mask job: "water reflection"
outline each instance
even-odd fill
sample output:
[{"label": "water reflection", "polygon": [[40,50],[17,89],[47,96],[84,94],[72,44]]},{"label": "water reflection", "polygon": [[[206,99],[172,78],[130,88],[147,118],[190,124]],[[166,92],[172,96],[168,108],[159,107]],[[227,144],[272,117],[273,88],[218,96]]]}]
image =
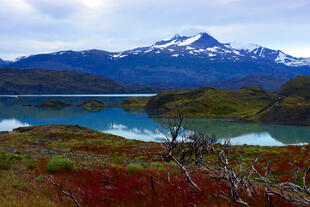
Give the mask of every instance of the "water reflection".
[{"label": "water reflection", "polygon": [[[275,139],[267,132],[264,132],[260,133],[255,133],[247,134],[237,137],[231,138],[230,140],[231,144],[236,145],[241,145],[245,144],[250,145],[271,146],[284,146],[285,144]],[[221,138],[223,139],[218,140],[223,143],[226,139]]]},{"label": "water reflection", "polygon": [[[162,119],[150,119],[143,109],[139,108],[107,108],[97,111],[88,111],[82,108],[75,106],[83,101],[95,98],[91,97],[56,97],[64,102],[72,104],[72,106],[57,110],[48,110],[35,107],[27,107],[22,105],[27,104],[37,104],[43,102],[48,97],[42,97],[2,98],[0,96],[0,131],[6,131],[22,126],[56,124],[76,124],[97,130],[121,136],[132,139],[137,139],[147,141],[162,141],[164,138],[163,130],[160,126],[166,122]],[[186,119],[184,127],[189,131],[199,131],[206,134],[213,135],[222,139],[230,136],[233,144],[268,145],[280,146],[284,145],[300,143],[310,143],[310,127],[296,126],[284,126],[263,124],[247,123],[237,123],[230,120],[210,119]],[[107,104],[119,104],[125,97],[101,97],[97,99]]]},{"label": "water reflection", "polygon": [[153,129],[155,130],[140,128],[130,128],[127,126],[120,124],[113,124],[115,123],[111,124],[107,130],[103,130],[102,132],[109,133],[120,136],[125,137],[129,139],[134,139],[148,141],[154,141],[163,140],[165,136],[159,129]]}]

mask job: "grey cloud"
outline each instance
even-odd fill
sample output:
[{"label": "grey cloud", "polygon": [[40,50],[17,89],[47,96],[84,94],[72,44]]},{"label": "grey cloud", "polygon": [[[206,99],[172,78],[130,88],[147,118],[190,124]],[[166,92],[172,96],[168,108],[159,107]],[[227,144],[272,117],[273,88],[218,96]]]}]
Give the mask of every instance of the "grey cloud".
[{"label": "grey cloud", "polygon": [[[23,53],[27,54],[50,51],[56,49],[75,49],[79,50],[95,48],[116,51],[150,44],[160,39],[169,37],[177,33],[191,34],[202,31],[208,32],[223,42],[234,41],[243,41],[256,43],[272,48],[294,51],[300,55],[296,50],[309,51],[310,47],[309,37],[310,33],[310,0],[304,0],[205,0],[107,0],[0,0],[1,7],[0,12],[0,58],[11,58],[14,54],[19,55]],[[24,6],[16,8],[16,2],[24,3]],[[33,46],[29,43],[30,41],[38,43]],[[310,56],[305,51],[302,56]],[[54,44],[60,41],[64,44]]]}]

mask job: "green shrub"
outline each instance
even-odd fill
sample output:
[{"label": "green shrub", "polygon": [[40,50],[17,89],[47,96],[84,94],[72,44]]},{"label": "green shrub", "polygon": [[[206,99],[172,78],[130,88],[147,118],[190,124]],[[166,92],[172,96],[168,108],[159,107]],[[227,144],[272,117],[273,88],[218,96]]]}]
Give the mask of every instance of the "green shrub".
[{"label": "green shrub", "polygon": [[159,162],[151,162],[150,165],[158,169],[158,170],[162,170],[163,168],[163,163]]},{"label": "green shrub", "polygon": [[25,168],[32,169],[36,168],[37,164],[38,164],[36,160],[31,159],[28,159],[24,160],[24,165],[27,167]]},{"label": "green shrub", "polygon": [[72,168],[72,164],[73,164],[71,160],[67,158],[60,156],[56,156],[47,163],[46,168],[47,172],[50,173],[54,173],[60,170],[65,170],[63,169],[70,171]]},{"label": "green shrub", "polygon": [[132,163],[126,166],[126,168],[127,171],[137,171],[142,170],[145,168],[141,165],[136,163]]},{"label": "green shrub", "polygon": [[0,151],[0,169],[6,170],[10,169],[10,166],[15,162],[18,160],[20,160],[20,156],[15,156],[17,155],[7,153],[2,151]]}]

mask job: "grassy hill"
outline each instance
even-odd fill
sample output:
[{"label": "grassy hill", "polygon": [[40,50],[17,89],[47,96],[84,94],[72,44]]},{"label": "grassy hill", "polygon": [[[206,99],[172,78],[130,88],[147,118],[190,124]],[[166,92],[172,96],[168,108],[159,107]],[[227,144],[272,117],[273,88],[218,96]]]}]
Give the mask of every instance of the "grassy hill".
[{"label": "grassy hill", "polygon": [[260,113],[253,117],[248,120],[258,121],[277,124],[301,125],[310,125],[310,101],[305,100],[303,97],[286,97],[279,99],[279,101],[274,103],[268,107]]},{"label": "grassy hill", "polygon": [[223,118],[234,118],[251,121],[279,124],[302,125],[310,125],[310,76],[300,76],[285,83],[278,92],[267,92],[258,87],[244,87],[239,90],[234,90],[207,88],[201,88],[193,90],[172,91],[164,92],[150,99],[145,108],[152,117],[168,117],[175,116],[176,106],[177,104],[181,109],[184,117],[195,117],[204,118],[208,117]]},{"label": "grassy hill", "polygon": [[0,94],[95,94],[132,93],[145,93],[154,92],[154,90],[150,87],[139,85],[128,84],[116,82],[101,76],[81,73],[70,71],[35,70],[22,70],[10,68],[0,68]]},{"label": "grassy hill", "polygon": [[297,77],[292,79],[288,81],[280,88],[279,93],[280,95],[287,96],[297,96],[304,97],[308,99],[310,98],[310,76],[297,76]]},{"label": "grassy hill", "polygon": [[146,106],[147,111],[153,116],[171,116],[171,113],[176,105],[180,106],[185,117],[224,117],[243,118],[251,116],[258,112],[262,108],[267,105],[276,100],[277,95],[265,91],[258,87],[245,87],[239,90],[216,89],[210,88],[201,88],[193,90],[175,91],[164,92],[154,97],[152,97]]}]

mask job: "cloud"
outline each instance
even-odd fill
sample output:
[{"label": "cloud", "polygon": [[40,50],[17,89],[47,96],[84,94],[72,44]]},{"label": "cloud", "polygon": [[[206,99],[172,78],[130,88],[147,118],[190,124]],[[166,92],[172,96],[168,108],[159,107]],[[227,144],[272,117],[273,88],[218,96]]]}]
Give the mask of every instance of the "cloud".
[{"label": "cloud", "polygon": [[0,131],[11,131],[16,128],[20,127],[24,127],[31,126],[27,123],[22,123],[21,121],[14,119],[3,119],[5,120],[0,120]]},{"label": "cloud", "polygon": [[50,16],[50,17],[58,19],[59,18],[65,18],[72,15],[73,13],[77,12],[80,7],[82,6],[79,1],[75,0],[64,0],[66,1],[60,0],[25,0],[26,3],[30,5],[34,9],[42,14]]},{"label": "cloud", "polygon": [[80,50],[94,48],[115,51],[153,44],[157,40],[169,37],[177,33],[191,34],[203,31],[209,32],[221,41],[227,42],[232,41],[243,41],[257,43],[271,48],[280,49],[292,52],[292,55],[305,56],[310,56],[308,52],[309,44],[310,27],[309,23],[310,19],[310,1],[306,0],[220,0],[216,1],[206,0],[156,0],[52,0],[0,0],[0,57],[6,59],[23,54],[28,55],[34,53],[68,49]]}]

